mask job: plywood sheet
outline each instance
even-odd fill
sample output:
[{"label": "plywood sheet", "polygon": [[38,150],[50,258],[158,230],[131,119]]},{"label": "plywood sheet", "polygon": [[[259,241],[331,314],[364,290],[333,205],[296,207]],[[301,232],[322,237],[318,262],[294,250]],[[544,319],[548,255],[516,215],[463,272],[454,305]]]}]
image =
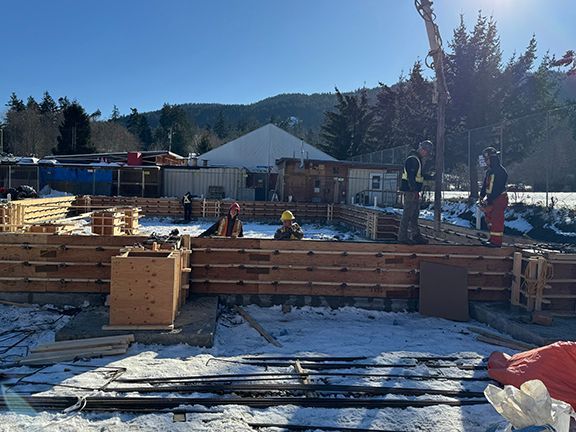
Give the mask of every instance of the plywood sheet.
[{"label": "plywood sheet", "polygon": [[420,267],[420,277],[419,310],[422,315],[444,318],[457,321],[469,321],[467,269],[462,267],[431,262],[421,262]]}]

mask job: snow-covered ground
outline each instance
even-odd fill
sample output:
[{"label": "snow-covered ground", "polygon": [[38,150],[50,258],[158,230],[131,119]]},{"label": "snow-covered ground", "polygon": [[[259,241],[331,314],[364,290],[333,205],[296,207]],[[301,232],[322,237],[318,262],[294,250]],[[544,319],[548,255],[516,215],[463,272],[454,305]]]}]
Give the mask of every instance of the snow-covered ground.
[{"label": "snow-covered ground", "polygon": [[[187,224],[176,224],[171,218],[161,218],[152,217],[140,219],[140,232],[145,235],[155,233],[161,235],[168,235],[172,230],[176,229],[182,234],[188,234],[194,237],[199,235],[214,223],[214,221],[193,221]],[[325,240],[362,240],[362,237],[358,236],[354,233],[331,225],[307,224],[302,224],[302,228],[305,234],[304,239]],[[252,222],[243,222],[244,237],[249,238],[256,238],[269,239],[273,238],[276,231],[280,226],[280,224],[271,224]]]},{"label": "snow-covered ground", "polygon": [[[107,368],[127,368],[123,378],[153,377],[260,372],[294,372],[293,367],[264,369],[260,367],[238,364],[246,355],[275,354],[290,355],[367,356],[365,363],[389,363],[416,364],[412,357],[428,355],[458,355],[465,364],[476,363],[498,348],[478,341],[466,330],[469,323],[457,323],[410,313],[389,313],[349,308],[335,310],[307,307],[283,312],[280,307],[264,308],[250,306],[245,309],[271,334],[283,345],[280,349],[272,346],[237,315],[227,311],[219,318],[214,348],[194,348],[186,345],[162,346],[133,345],[125,355],[76,362],[76,366],[55,365],[41,370],[28,377],[20,378],[27,382],[49,383],[86,387],[85,390],[41,384],[36,385],[21,383],[9,391],[6,386],[18,378],[4,378],[3,394],[13,391],[39,393],[43,395],[114,395],[118,393],[89,389],[102,387],[112,370]],[[0,412],[0,431],[165,431],[253,431],[246,423],[270,422],[411,431],[452,431],[481,432],[502,420],[489,404],[473,406],[453,407],[439,405],[426,408],[386,409],[323,409],[286,406],[264,409],[230,406],[207,409],[197,406],[184,423],[174,423],[171,414],[83,413],[21,412],[27,408],[16,408],[16,412]],[[331,384],[346,384],[483,391],[486,381],[461,381],[395,379],[356,377],[329,378]],[[56,320],[60,315],[37,308],[25,309],[0,305],[0,318],[5,330]],[[410,368],[377,369],[370,371],[354,368],[353,372],[390,373],[412,375],[437,375],[439,370],[422,364]],[[471,372],[451,367],[442,369],[442,374],[453,376],[484,376],[484,371]],[[49,340],[45,331],[29,338],[27,344],[34,345]],[[32,372],[29,368],[22,367],[2,371],[8,374]],[[190,397],[211,397],[215,395],[191,393]],[[419,398],[441,400],[442,396],[423,396]],[[163,396],[185,396],[181,394],[159,393]],[[404,396],[382,396],[391,399],[408,398]],[[52,324],[56,328],[65,317]],[[111,383],[111,388],[127,384]]]}]

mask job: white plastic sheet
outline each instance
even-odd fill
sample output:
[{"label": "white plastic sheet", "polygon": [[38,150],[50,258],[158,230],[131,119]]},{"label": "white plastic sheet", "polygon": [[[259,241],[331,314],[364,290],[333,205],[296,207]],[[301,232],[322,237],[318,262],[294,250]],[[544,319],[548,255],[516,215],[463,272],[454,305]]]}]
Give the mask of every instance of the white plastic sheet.
[{"label": "white plastic sheet", "polygon": [[567,403],[551,398],[545,385],[539,380],[532,380],[524,383],[519,389],[509,384],[502,389],[493,385],[488,385],[484,391],[485,396],[499,414],[511,423],[505,431],[511,431],[532,426],[551,426],[557,432],[569,432],[571,416],[576,418],[573,408]]}]

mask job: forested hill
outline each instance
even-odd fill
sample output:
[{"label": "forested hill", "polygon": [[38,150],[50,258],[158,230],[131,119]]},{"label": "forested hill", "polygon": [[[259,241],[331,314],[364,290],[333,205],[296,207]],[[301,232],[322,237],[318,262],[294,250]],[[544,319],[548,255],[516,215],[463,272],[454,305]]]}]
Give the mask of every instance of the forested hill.
[{"label": "forested hill", "polygon": [[[324,113],[333,109],[337,101],[334,93],[316,93],[311,95],[297,93],[293,94],[282,94],[264,99],[255,103],[246,105],[234,104],[206,104],[192,103],[180,105],[184,110],[190,120],[203,129],[208,125],[213,126],[216,122],[221,113],[227,123],[231,125],[256,126],[268,123],[272,119],[276,121],[283,121],[293,117],[297,118],[304,130],[318,131],[324,120]],[[157,126],[160,116],[160,110],[144,113],[152,129]],[[370,99],[374,98],[378,89],[368,89],[368,94]],[[245,126],[238,129],[246,129]]]}]

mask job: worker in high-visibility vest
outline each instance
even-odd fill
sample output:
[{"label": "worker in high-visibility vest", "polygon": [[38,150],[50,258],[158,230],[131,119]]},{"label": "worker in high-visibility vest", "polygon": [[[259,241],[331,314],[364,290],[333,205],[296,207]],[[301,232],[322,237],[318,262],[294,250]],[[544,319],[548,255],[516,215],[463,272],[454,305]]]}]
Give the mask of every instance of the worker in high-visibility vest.
[{"label": "worker in high-visibility vest", "polygon": [[[428,240],[423,237],[419,230],[418,221],[420,209],[420,201],[423,185],[426,180],[430,180],[434,177],[433,173],[424,173],[424,161],[431,156],[433,152],[433,144],[427,140],[420,143],[417,150],[410,153],[405,161],[402,176],[400,190],[403,194],[403,211],[398,234],[398,242],[405,244],[427,244]],[[411,231],[412,237],[409,237],[409,230]]]},{"label": "worker in high-visibility vest", "polygon": [[489,241],[485,245],[491,247],[501,247],[504,233],[505,215],[505,211],[508,204],[507,186],[508,175],[500,160],[498,151],[492,147],[488,147],[482,151],[483,160],[486,166],[486,172],[480,195],[480,209],[484,212],[490,235]]},{"label": "worker in high-visibility vest", "polygon": [[187,192],[183,197],[181,201],[184,209],[184,222],[187,223],[191,221],[192,209],[192,196],[190,192]]},{"label": "worker in high-visibility vest", "polygon": [[200,235],[199,237],[217,236],[222,237],[230,237],[232,238],[243,237],[243,226],[241,220],[239,219],[240,205],[235,201],[229,208],[228,214],[215,223]]}]

